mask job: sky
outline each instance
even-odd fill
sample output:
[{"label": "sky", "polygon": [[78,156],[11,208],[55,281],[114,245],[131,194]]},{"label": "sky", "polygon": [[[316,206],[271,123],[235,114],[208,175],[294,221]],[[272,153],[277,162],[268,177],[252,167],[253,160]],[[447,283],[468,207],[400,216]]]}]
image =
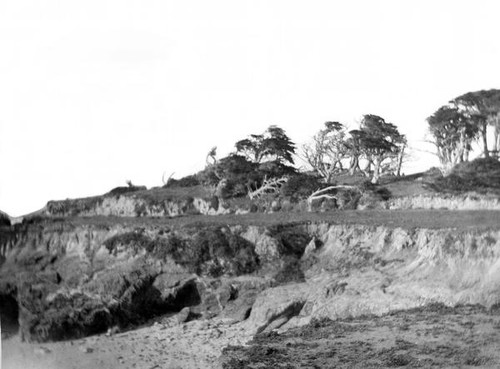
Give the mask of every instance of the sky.
[{"label": "sky", "polygon": [[426,141],[427,119],[440,105],[465,92],[500,87],[500,2],[493,0],[464,1],[426,0],[413,1],[359,0],[350,1],[212,0],[155,1],[105,0],[65,1],[16,0],[0,2],[0,209],[12,216],[19,216],[40,209],[50,200],[90,196],[104,193],[130,180],[137,185],[160,186],[163,172],[178,178],[203,169],[207,152],[215,145],[221,158],[234,150],[234,143],[254,133],[261,133],[271,124],[281,126],[298,146],[306,142],[328,121],[339,121],[354,128],[363,114],[376,114],[395,124],[409,138],[412,154],[405,170],[409,173],[438,164]]}]

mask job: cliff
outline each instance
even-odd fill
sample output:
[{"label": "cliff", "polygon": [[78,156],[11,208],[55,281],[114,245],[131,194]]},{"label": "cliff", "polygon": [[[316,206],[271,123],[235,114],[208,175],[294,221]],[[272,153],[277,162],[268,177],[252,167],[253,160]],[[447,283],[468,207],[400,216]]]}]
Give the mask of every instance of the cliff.
[{"label": "cliff", "polygon": [[391,212],[375,212],[365,211],[291,216],[292,222],[266,215],[253,218],[248,216],[214,217],[212,223],[195,218],[190,220],[108,218],[51,220],[21,224],[2,228],[1,237],[0,296],[9,316],[3,318],[17,320],[23,339],[30,341],[57,340],[84,336],[103,331],[112,326],[130,326],[189,307],[190,319],[223,316],[242,322],[255,333],[277,329],[286,330],[322,317],[337,318],[383,313],[438,303],[453,306],[459,304],[480,304],[489,309],[500,303],[500,223],[496,212]]}]

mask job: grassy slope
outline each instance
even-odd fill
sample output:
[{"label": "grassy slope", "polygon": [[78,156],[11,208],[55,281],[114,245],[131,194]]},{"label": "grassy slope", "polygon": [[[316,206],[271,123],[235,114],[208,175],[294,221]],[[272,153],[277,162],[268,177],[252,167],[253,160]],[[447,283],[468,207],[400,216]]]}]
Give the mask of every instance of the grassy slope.
[{"label": "grassy slope", "polygon": [[237,215],[204,216],[200,215],[186,216],[175,218],[139,218],[117,217],[75,217],[61,218],[45,221],[51,223],[57,223],[66,222],[76,225],[110,226],[116,224],[133,227],[148,225],[159,226],[194,226],[199,224],[208,225],[249,225],[264,226],[288,223],[326,222],[332,224],[355,224],[371,226],[384,226],[410,228],[427,228],[432,229],[447,228],[470,229],[500,229],[500,211],[460,211],[438,210],[364,210],[362,211],[336,211],[320,213],[299,212],[287,213],[273,213],[269,214],[257,213]]}]

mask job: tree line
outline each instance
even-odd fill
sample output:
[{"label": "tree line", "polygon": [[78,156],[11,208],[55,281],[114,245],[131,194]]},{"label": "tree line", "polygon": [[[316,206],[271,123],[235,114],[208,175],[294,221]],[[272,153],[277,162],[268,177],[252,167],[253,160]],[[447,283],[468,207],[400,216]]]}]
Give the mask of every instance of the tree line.
[{"label": "tree line", "polygon": [[[296,180],[289,181],[288,186],[296,190],[302,186],[316,189],[322,184],[334,184],[336,177],[343,174],[364,176],[373,184],[377,184],[384,175],[401,176],[402,166],[408,150],[408,144],[405,135],[400,132],[396,124],[388,122],[382,117],[371,114],[365,114],[355,129],[350,129],[344,124],[337,121],[327,121],[310,141],[298,148],[282,128],[272,124],[261,134],[253,134],[235,143],[235,152],[218,160],[215,146],[208,152],[206,168],[191,179],[206,185],[216,187],[222,197],[252,196],[261,193],[263,188],[271,191],[281,186],[291,178]],[[448,173],[453,166],[461,162],[468,161],[474,141],[480,143],[484,157],[499,158],[500,140],[500,90],[481,90],[460,95],[441,107],[427,119],[429,131],[444,173]],[[295,165],[297,157],[305,161],[310,169],[307,175],[298,172]],[[493,136],[493,146],[488,145],[488,133]]]},{"label": "tree line", "polygon": [[[472,148],[473,143],[479,143],[484,158],[492,157],[498,159],[500,147],[500,90],[492,89],[465,93],[451,100],[446,104],[442,106],[427,119],[433,143],[436,148],[436,152],[444,173],[449,173],[456,164],[468,161]],[[488,141],[489,131],[493,137],[493,146],[489,148]]]}]

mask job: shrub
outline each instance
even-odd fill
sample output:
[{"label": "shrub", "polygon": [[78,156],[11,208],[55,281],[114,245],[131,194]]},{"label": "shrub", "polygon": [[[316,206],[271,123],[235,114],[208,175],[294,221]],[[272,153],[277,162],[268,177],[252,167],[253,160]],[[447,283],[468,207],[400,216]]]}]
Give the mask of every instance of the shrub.
[{"label": "shrub", "polygon": [[448,176],[442,177],[437,177],[429,183],[430,187],[437,191],[446,192],[463,192],[472,191],[485,192],[489,190],[500,191],[500,161],[492,158],[479,158],[470,162],[466,162],[456,165]]},{"label": "shrub", "polygon": [[287,182],[282,186],[281,191],[281,196],[290,198],[293,202],[297,202],[304,199],[308,198],[312,193],[320,188],[324,185],[319,177],[313,175],[302,173],[297,173],[290,176]]},{"label": "shrub", "polygon": [[148,189],[145,187],[147,186],[140,186],[131,185],[127,186],[122,186],[114,188],[105,195],[108,195],[117,196],[122,194],[140,191]]},{"label": "shrub", "polygon": [[389,200],[391,197],[391,193],[387,188],[371,183],[371,181],[364,181],[359,187],[360,190],[364,193],[368,193],[374,197],[379,199],[385,201]]},{"label": "shrub", "polygon": [[190,175],[179,179],[175,179],[171,178],[168,182],[168,183],[163,186],[163,188],[176,188],[193,187],[199,185],[200,185],[200,181],[197,175]]},{"label": "shrub", "polygon": [[170,255],[176,263],[186,268],[191,272],[201,275],[208,275],[213,277],[217,277],[223,275],[238,275],[252,273],[258,266],[258,258],[251,243],[239,236],[234,235],[225,229],[216,227],[211,227],[198,230],[191,239],[182,239],[174,235],[170,235],[167,239],[166,244],[162,245],[165,255]]},{"label": "shrub", "polygon": [[139,229],[135,231],[128,232],[121,234],[115,235],[110,238],[105,240],[103,244],[107,248],[109,252],[116,256],[118,251],[117,247],[121,245],[131,247],[134,253],[138,252],[142,249],[149,249],[152,240],[147,236],[143,234]]},{"label": "shrub", "polygon": [[299,258],[302,256],[307,245],[310,241],[311,237],[308,233],[293,225],[278,225],[269,228],[269,235],[277,240],[284,248],[280,250],[281,254],[293,256]]},{"label": "shrub", "polygon": [[0,211],[0,226],[10,226],[11,224],[10,217],[9,219],[8,215]]},{"label": "shrub", "polygon": [[293,175],[297,173],[295,168],[284,164],[277,160],[271,161],[261,163],[258,167],[258,171],[262,176],[266,176],[268,178],[280,177]]},{"label": "shrub", "polygon": [[210,166],[198,173],[197,177],[202,184],[212,186],[218,185],[219,196],[223,198],[230,198],[246,196],[249,188],[254,189],[258,188],[265,178],[279,178],[286,175],[292,175],[296,173],[294,168],[283,164],[278,161],[270,161],[259,164],[252,162],[240,155],[233,154],[221,159],[221,160],[215,164]]}]

